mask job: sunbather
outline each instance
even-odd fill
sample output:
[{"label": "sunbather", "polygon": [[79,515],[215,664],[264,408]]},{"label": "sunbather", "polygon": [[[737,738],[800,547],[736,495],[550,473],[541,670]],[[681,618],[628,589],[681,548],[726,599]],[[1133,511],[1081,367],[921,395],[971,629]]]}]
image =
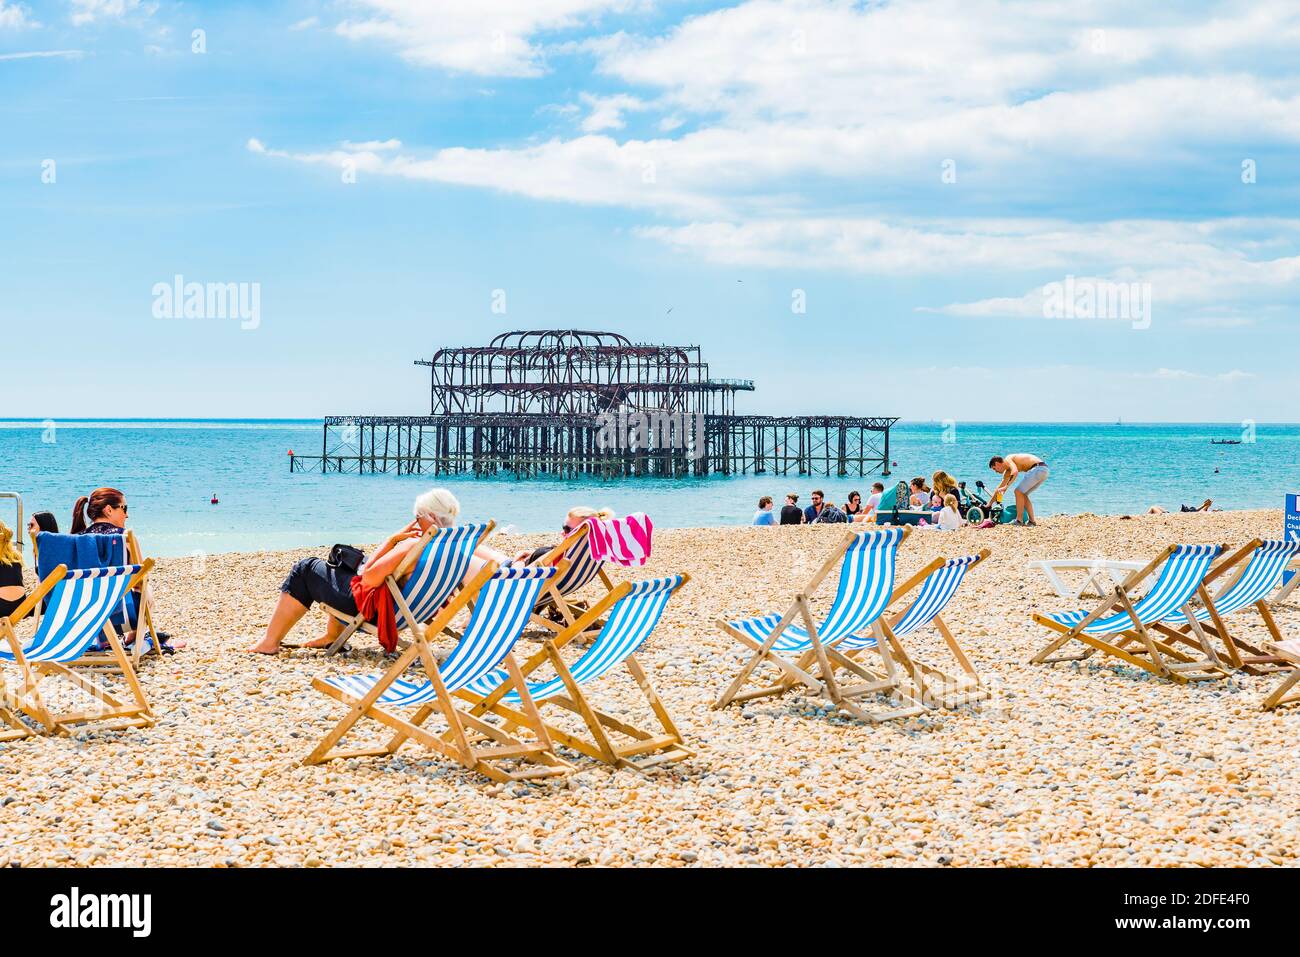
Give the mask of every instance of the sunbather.
[{"label": "sunbather", "polygon": [[[255,653],[276,655],[285,636],[307,613],[313,603],[322,602],[339,611],[352,615],[358,613],[353,591],[353,579],[358,578],[369,588],[379,587],[387,576],[395,571],[428,529],[452,527],[460,511],[459,501],[447,489],[433,489],[419,496],[414,503],[414,520],[389,538],[355,570],[339,565],[331,565],[319,558],[304,559],[296,563],[282,585],[279,600],[263,639],[248,650]],[[345,625],[330,615],[326,630],[321,637],[305,643],[303,647],[318,648],[329,647],[342,632]],[[477,550],[465,578],[474,578],[495,551],[481,548]]]},{"label": "sunbather", "polygon": [[128,506],[123,493],[115,488],[103,487],[95,489],[89,496],[81,497],[75,502],[70,534],[121,534],[125,528],[128,517]]},{"label": "sunbather", "polygon": [[6,617],[20,606],[25,595],[23,579],[22,556],[13,541],[13,531],[4,523],[0,521],[0,617]]}]

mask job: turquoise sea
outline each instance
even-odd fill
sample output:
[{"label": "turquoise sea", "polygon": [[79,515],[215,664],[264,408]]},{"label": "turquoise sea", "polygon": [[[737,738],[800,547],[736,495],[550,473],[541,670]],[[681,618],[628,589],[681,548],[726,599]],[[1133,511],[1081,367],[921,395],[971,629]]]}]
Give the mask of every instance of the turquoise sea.
[{"label": "turquoise sea", "polygon": [[[76,497],[104,484],[127,493],[131,520],[151,554],[164,556],[375,541],[409,520],[411,499],[426,486],[443,483],[459,496],[468,519],[489,518],[528,532],[557,530],[570,504],[647,511],[661,528],[747,524],[761,495],[798,491],[804,504],[811,489],[821,488],[838,504],[854,489],[867,493],[876,477],[755,476],[680,480],[571,481],[289,474],[288,449],[309,453],[320,446],[318,421],[62,421],[0,420],[0,491],[21,492],[27,511],[51,510],[65,529]],[[986,462],[992,454],[1028,450],[1049,462],[1052,477],[1035,497],[1040,513],[1139,513],[1156,503],[1171,509],[1210,498],[1223,509],[1282,507],[1284,493],[1300,491],[1300,425],[1258,425],[1253,441],[1231,446],[1211,446],[1211,438],[1242,438],[1242,424],[1109,424],[961,423],[947,429],[942,424],[910,422],[897,425],[891,437],[892,482],[944,468],[960,479],[996,484]],[[13,503],[0,500],[0,519],[13,524]]]}]

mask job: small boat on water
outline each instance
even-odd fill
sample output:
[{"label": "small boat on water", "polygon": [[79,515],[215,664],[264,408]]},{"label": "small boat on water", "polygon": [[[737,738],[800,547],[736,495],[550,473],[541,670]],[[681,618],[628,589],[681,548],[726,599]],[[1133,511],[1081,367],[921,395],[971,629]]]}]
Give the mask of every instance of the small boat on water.
[{"label": "small boat on water", "polygon": [[1238,439],[1211,439],[1211,445],[1238,445],[1242,444],[1242,440]]}]

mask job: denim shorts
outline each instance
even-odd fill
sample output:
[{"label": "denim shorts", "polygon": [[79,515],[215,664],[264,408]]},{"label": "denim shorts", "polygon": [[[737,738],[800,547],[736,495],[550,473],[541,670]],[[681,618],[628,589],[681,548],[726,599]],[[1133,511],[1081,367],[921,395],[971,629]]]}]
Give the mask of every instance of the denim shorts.
[{"label": "denim shorts", "polygon": [[1037,489],[1049,477],[1049,470],[1045,464],[1039,464],[1021,474],[1019,481],[1015,487],[1015,491],[1027,494]]}]

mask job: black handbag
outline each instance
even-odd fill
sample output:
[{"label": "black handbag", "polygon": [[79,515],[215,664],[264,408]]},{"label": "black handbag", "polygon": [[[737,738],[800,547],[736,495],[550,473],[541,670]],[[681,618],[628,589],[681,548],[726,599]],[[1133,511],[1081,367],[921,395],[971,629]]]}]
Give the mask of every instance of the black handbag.
[{"label": "black handbag", "polygon": [[365,554],[361,550],[347,544],[335,544],[331,550],[328,561],[329,567],[338,568],[356,574],[365,559]]}]

